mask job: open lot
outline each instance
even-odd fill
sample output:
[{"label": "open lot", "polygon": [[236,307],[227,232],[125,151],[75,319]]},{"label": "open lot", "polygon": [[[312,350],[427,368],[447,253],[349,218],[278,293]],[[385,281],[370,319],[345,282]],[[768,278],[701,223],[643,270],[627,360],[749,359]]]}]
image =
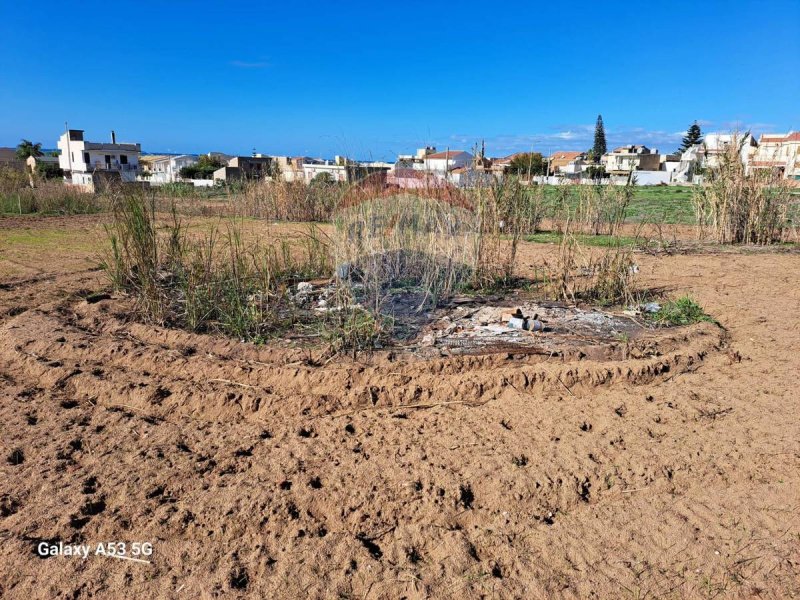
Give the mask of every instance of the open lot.
[{"label": "open lot", "polygon": [[[103,214],[89,216],[0,219],[0,597],[65,597],[209,598],[221,596],[381,598],[584,597],[794,597],[800,594],[800,461],[796,346],[800,328],[800,257],[794,248],[763,249],[704,246],[668,255],[637,254],[641,284],[677,295],[691,293],[721,325],[702,323],[674,330],[665,338],[639,340],[654,350],[618,359],[500,353],[467,357],[444,351],[432,358],[401,347],[317,364],[306,347],[280,342],[260,346],[146,325],[131,319],[131,299],[102,293],[110,286],[98,266],[106,243]],[[37,558],[36,546],[49,539],[74,544],[116,541],[153,543],[149,564],[98,556]],[[529,274],[558,250],[553,245],[522,242],[520,266]],[[293,235],[293,226],[248,221],[247,230],[267,236]],[[207,227],[213,219],[193,219],[192,227]]]}]

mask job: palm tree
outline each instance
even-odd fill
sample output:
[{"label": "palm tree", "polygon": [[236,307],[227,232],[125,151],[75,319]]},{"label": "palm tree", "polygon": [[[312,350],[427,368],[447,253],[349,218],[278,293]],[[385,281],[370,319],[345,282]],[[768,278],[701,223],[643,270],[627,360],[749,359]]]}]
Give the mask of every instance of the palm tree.
[{"label": "palm tree", "polygon": [[22,139],[16,150],[16,156],[21,160],[26,160],[29,156],[38,157],[43,156],[42,147],[42,143],[33,143],[27,139]]}]

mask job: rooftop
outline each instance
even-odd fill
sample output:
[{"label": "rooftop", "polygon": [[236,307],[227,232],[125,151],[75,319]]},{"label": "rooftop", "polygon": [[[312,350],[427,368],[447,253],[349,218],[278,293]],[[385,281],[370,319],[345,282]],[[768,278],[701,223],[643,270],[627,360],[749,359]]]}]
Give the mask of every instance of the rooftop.
[{"label": "rooftop", "polygon": [[443,159],[452,158],[456,156],[469,153],[462,150],[451,150],[447,151],[427,155],[423,158],[428,159]]},{"label": "rooftop", "polygon": [[580,151],[558,151],[551,154],[550,159],[555,160],[573,160],[582,156],[584,153]]},{"label": "rooftop", "polygon": [[800,142],[800,131],[794,132],[790,132],[786,134],[763,134],[760,139],[760,143],[769,142],[775,143],[776,142]]}]

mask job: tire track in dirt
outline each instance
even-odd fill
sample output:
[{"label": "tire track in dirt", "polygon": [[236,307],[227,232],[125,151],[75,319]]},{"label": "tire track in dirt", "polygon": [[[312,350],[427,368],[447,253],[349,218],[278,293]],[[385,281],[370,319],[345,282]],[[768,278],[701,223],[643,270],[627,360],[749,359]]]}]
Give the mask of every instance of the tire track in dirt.
[{"label": "tire track in dirt", "polygon": [[724,331],[707,323],[643,340],[653,356],[622,361],[554,361],[535,356],[522,359],[508,355],[460,356],[437,359],[420,359],[394,351],[377,354],[364,364],[347,359],[327,367],[307,367],[297,363],[302,351],[262,351],[252,346],[234,348],[229,341],[167,330],[160,330],[118,320],[113,313],[129,308],[111,299],[89,303],[84,301],[49,304],[11,318],[0,327],[0,354],[8,365],[6,372],[17,381],[36,381],[44,389],[69,390],[69,395],[82,402],[123,404],[163,418],[177,413],[208,420],[255,418],[273,413],[277,404],[303,417],[320,417],[367,409],[389,409],[452,402],[476,405],[496,399],[508,388],[523,394],[560,389],[574,395],[573,389],[624,384],[646,384],[700,367],[710,354],[718,353],[725,345]]},{"label": "tire track in dirt", "polygon": [[[793,418],[791,337],[762,316],[797,327],[789,284],[758,298],[764,280],[751,262],[744,261],[748,313],[737,295],[716,298],[714,288],[740,276],[722,258],[715,269],[703,261],[704,277],[690,280],[713,315],[732,325],[730,336],[710,325],[675,331],[657,340],[662,354],[626,361],[561,362],[485,357],[440,357],[427,362],[399,352],[374,357],[371,362],[333,361],[323,368],[308,366],[304,349],[260,348],[224,339],[150,327],[128,320],[129,305],[118,299],[84,302],[77,292],[98,286],[66,276],[13,290],[32,294],[23,311],[0,323],[0,539],[0,594],[4,597],[171,597],[178,589],[190,596],[479,598],[488,597],[753,596],[786,597],[798,592],[797,479],[796,425]],[[81,563],[30,558],[34,539],[78,541],[135,537],[156,540],[154,564],[146,570],[100,561]],[[410,401],[432,405],[427,409],[399,408]],[[467,404],[445,404],[459,393]],[[22,463],[11,460],[14,449],[22,450]],[[676,270],[696,260],[679,257]]]}]

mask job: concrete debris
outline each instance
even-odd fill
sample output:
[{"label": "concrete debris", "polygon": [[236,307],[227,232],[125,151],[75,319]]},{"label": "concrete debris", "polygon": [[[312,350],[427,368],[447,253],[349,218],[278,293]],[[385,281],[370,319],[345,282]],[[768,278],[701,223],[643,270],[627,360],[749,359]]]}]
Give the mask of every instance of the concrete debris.
[{"label": "concrete debris", "polygon": [[606,343],[616,343],[621,336],[628,338],[634,337],[641,328],[636,322],[626,317],[554,303],[526,303],[517,307],[481,306],[458,306],[429,325],[421,338],[421,346],[440,346],[464,352],[480,352],[503,348],[537,349],[542,352],[558,352],[572,345],[585,345],[588,339]]},{"label": "concrete debris", "polygon": [[424,335],[421,341],[421,345],[426,346],[431,346],[435,345],[436,341],[436,337],[433,333],[429,333],[429,334]]}]

